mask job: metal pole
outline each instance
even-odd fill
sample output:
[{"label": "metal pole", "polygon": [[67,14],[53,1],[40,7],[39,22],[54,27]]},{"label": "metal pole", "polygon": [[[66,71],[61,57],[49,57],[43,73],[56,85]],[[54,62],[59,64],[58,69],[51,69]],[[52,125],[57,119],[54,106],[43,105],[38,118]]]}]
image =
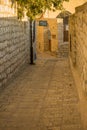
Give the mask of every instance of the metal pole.
[{"label": "metal pole", "polygon": [[32,20],[30,20],[30,64],[34,64],[33,61],[33,46],[32,33]]}]

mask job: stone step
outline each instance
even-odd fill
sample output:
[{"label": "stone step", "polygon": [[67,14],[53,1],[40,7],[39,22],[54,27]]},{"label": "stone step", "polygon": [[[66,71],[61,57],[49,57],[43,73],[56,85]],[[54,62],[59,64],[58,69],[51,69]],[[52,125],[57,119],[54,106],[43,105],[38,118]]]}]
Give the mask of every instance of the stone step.
[{"label": "stone step", "polygon": [[64,44],[60,45],[58,51],[58,55],[63,57],[67,57],[69,53],[69,45],[67,44],[62,45]]}]

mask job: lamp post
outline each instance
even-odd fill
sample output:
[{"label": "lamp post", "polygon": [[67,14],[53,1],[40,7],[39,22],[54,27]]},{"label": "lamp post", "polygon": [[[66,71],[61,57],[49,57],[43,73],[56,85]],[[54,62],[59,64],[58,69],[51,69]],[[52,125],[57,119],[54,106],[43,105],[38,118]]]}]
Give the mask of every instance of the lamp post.
[{"label": "lamp post", "polygon": [[[35,24],[35,20],[34,21],[31,17],[30,22],[30,64],[33,65],[35,64],[34,61],[36,58],[36,54],[34,46],[35,42],[36,35],[35,31],[36,29]],[[39,19],[44,15],[42,14],[40,14],[36,16],[35,19]]]},{"label": "lamp post", "polygon": [[33,38],[32,35],[33,37],[32,32],[32,26],[33,28],[32,24],[32,20],[30,20],[30,64],[34,64],[33,57]]},{"label": "lamp post", "polygon": [[35,34],[36,36],[35,29],[36,31],[35,24],[35,20],[30,20],[30,64],[32,65],[36,64],[34,63],[36,59],[36,47],[35,49],[36,45],[35,46],[36,43],[35,36],[36,38]]}]

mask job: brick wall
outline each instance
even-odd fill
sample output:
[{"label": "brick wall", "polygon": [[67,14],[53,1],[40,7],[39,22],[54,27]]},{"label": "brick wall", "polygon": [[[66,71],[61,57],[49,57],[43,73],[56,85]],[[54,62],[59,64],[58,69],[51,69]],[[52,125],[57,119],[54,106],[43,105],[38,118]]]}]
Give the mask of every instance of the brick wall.
[{"label": "brick wall", "polygon": [[69,24],[70,31],[69,33],[70,49],[70,55],[73,65],[76,69],[80,77],[82,86],[85,91],[87,92],[87,3],[85,3],[85,4],[81,6],[76,8],[76,10],[75,14],[70,17]]},{"label": "brick wall", "polygon": [[17,73],[21,67],[28,63],[30,58],[29,57],[29,26],[28,22],[24,23],[26,22],[21,22],[16,19],[8,18],[0,18],[0,87],[6,84],[9,79],[11,79],[12,76],[15,75],[16,71]]}]

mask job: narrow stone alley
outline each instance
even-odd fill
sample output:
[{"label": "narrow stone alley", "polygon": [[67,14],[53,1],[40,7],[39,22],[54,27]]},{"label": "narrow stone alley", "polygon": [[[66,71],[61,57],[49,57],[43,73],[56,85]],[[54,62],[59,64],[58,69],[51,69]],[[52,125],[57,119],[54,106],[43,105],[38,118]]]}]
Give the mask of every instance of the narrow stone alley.
[{"label": "narrow stone alley", "polygon": [[64,56],[60,57],[62,56],[57,57],[47,55],[49,56],[42,56],[44,57],[39,56],[36,65],[30,66],[30,65],[23,69],[18,76],[15,77],[15,80],[12,80],[12,81],[6,88],[1,91],[0,96],[0,130],[83,130],[83,129],[80,112],[78,104],[79,102],[79,98],[72,75],[70,68],[68,56]]}]

